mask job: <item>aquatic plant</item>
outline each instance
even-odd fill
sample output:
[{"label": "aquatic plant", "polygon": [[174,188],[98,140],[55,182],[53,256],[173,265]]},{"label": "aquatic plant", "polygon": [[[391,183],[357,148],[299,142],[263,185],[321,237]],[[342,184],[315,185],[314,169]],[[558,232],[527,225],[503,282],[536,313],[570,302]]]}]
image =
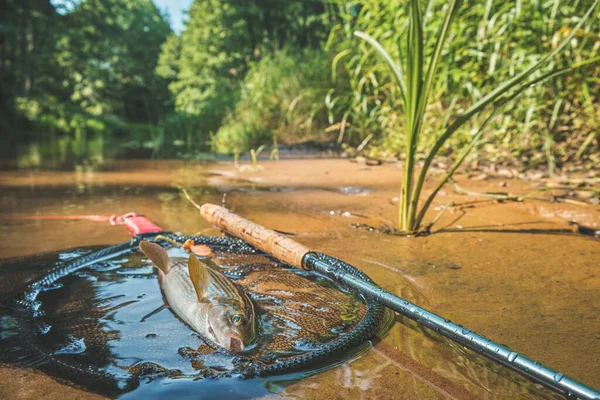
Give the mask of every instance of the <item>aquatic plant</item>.
[{"label": "aquatic plant", "polygon": [[[423,14],[418,0],[410,0],[406,44],[399,44],[400,56],[397,63],[377,40],[364,32],[354,31],[355,35],[364,40],[382,57],[395,79],[399,91],[405,114],[405,148],[406,158],[403,176],[399,215],[399,229],[403,232],[409,234],[417,233],[421,226],[424,216],[438,192],[451,177],[480,139],[485,125],[502,111],[503,107],[528,88],[581,66],[596,61],[598,57],[593,58],[575,65],[533,76],[535,72],[546,66],[549,60],[558,55],[575,36],[597,6],[600,0],[596,0],[566,37],[550,52],[539,59],[532,65],[499,84],[487,94],[482,96],[445,126],[428,152],[420,172],[416,172],[416,155],[425,121],[425,112],[445,45],[449,39],[452,25],[457,16],[462,2],[458,0],[452,0],[447,3],[445,15],[436,35],[435,45],[430,55],[425,53]],[[431,163],[442,147],[459,128],[484,111],[490,113],[479,126],[478,130],[451,168],[419,209],[419,200]]]},{"label": "aquatic plant", "polygon": [[263,144],[256,149],[251,149],[250,152],[252,163],[252,164],[255,168],[259,168],[260,166],[258,162],[258,157],[260,153],[264,150],[265,146]]}]

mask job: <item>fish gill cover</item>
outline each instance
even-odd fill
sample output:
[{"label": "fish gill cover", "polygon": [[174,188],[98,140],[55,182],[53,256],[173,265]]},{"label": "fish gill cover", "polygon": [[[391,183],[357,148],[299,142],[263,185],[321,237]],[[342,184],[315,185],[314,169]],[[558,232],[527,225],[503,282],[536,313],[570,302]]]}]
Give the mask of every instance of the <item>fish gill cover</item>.
[{"label": "fish gill cover", "polygon": [[[90,249],[80,249],[0,262],[0,362],[30,367],[95,392],[111,396],[140,394],[148,397],[190,393],[188,385],[193,384],[207,397],[253,397],[273,391],[284,385],[336,364],[367,348],[362,343],[375,332],[385,329],[384,309],[336,286],[329,279],[291,268],[234,240],[221,239],[212,247],[213,255],[203,260],[212,263],[247,292],[257,309],[258,337],[254,344],[238,356],[208,346],[203,339],[163,305],[164,301],[157,279],[157,272],[140,251],[106,261],[64,276],[52,284],[44,286],[36,300],[37,312],[18,304],[29,285],[47,274],[50,266],[91,253]],[[189,257],[181,248],[171,247],[168,251],[171,258]]]}]

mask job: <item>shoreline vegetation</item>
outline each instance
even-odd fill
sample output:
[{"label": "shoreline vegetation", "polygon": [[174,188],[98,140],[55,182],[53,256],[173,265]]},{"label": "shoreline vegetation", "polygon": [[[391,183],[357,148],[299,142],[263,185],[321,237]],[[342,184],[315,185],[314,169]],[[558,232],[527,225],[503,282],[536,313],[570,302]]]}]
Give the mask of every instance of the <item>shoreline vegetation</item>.
[{"label": "shoreline vegetation", "polygon": [[[2,18],[0,64],[3,149],[3,157],[14,157],[18,147],[22,167],[41,165],[48,158],[55,164],[101,164],[107,158],[122,156],[166,158],[213,159],[225,154],[238,158],[262,147],[264,157],[277,158],[277,148],[306,142],[342,155],[382,160],[406,160],[407,121],[401,92],[390,69],[370,45],[352,34],[358,30],[379,41],[393,60],[399,60],[408,34],[411,2],[395,0],[388,2],[254,2],[234,3],[215,0],[193,1],[184,30],[179,35],[170,30],[167,16],[149,0],[83,0],[55,6],[49,1],[36,2],[8,0]],[[533,66],[571,35],[562,53],[546,60],[545,70],[556,70],[594,59],[600,47],[600,11],[595,8],[588,22],[573,30],[594,1],[586,0],[567,5],[556,0],[545,3],[534,1],[499,4],[488,1],[464,2],[454,17],[454,25],[433,77],[416,159],[435,143],[446,126],[495,88]],[[600,128],[600,65],[592,63],[529,88],[490,120],[477,116],[457,130],[439,151],[442,163],[453,163],[481,129],[479,145],[465,160],[468,165],[480,161],[518,165],[520,170],[541,169],[552,175],[596,169],[600,162],[598,135]],[[419,2],[422,22],[423,54],[428,60],[436,46],[435,36],[443,23],[448,4],[431,0]]]}]

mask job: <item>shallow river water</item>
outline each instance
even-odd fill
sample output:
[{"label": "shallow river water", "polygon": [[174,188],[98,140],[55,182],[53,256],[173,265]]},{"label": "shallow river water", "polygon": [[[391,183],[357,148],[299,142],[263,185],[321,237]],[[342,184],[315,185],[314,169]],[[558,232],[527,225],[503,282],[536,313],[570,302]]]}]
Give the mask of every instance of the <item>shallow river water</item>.
[{"label": "shallow river water", "polygon": [[[343,160],[308,159],[262,162],[261,169],[240,168],[226,162],[205,164],[176,161],[140,161],[114,162],[101,172],[0,170],[0,258],[17,257],[74,248],[121,243],[130,237],[125,229],[102,222],[66,220],[32,220],[25,217],[47,215],[120,215],[132,211],[143,214],[168,231],[186,234],[219,235],[180,194],[179,186],[186,187],[197,202],[225,203],[230,210],[270,228],[293,234],[294,239],[314,249],[339,258],[363,270],[383,288],[596,388],[600,386],[600,296],[600,241],[573,233],[567,222],[573,221],[590,226],[600,225],[599,207],[530,201],[520,202],[480,202],[448,209],[427,237],[407,238],[378,232],[368,228],[392,225],[397,218],[397,200],[401,170],[395,165],[368,166]],[[234,397],[337,398],[491,398],[552,398],[556,395],[398,315],[391,328],[368,344],[368,350],[333,368],[311,375],[293,375],[288,380],[222,381],[213,378],[210,383],[164,378],[146,381],[123,398],[175,394],[195,398],[202,389],[204,397],[221,398],[224,392]],[[0,368],[0,398],[86,398],[93,396],[32,369],[21,369],[7,363]],[[498,191],[499,180],[474,181],[458,176],[458,183],[473,191]],[[449,203],[469,203],[475,198],[456,194],[448,186],[435,201],[436,208]],[[512,193],[528,193],[535,183],[509,180],[501,185]],[[161,300],[157,284],[153,293],[147,294],[157,301]],[[432,219],[439,211],[432,209],[427,219]],[[154,273],[144,269],[135,276]]]}]

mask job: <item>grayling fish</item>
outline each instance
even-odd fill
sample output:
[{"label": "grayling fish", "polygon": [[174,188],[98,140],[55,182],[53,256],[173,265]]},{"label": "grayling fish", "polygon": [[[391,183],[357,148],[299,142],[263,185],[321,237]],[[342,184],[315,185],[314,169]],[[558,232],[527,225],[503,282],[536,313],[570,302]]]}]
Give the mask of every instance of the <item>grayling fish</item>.
[{"label": "grayling fish", "polygon": [[246,294],[242,291],[222,273],[209,265],[202,263],[192,252],[186,264],[185,259],[170,259],[167,252],[158,244],[142,241],[139,249],[159,268],[159,282],[170,308],[178,316],[210,343],[215,344],[235,353],[243,351],[253,340],[256,334],[255,312],[253,304]]}]

